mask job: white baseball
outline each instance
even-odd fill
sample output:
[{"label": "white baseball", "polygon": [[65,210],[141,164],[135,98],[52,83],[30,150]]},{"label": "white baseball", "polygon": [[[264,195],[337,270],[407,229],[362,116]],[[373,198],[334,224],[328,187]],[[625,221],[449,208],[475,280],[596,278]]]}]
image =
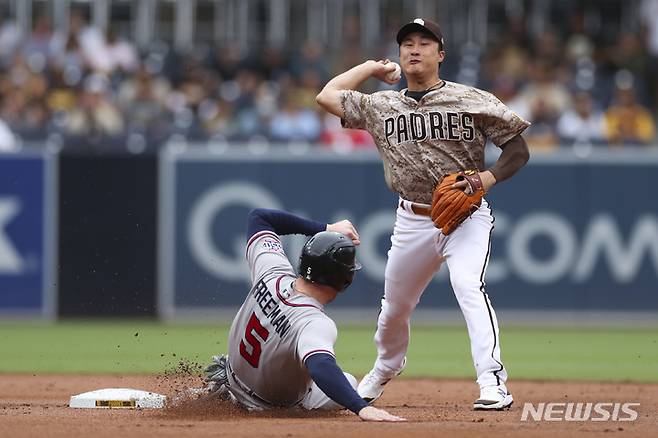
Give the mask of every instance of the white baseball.
[{"label": "white baseball", "polygon": [[399,64],[395,62],[391,62],[391,64],[395,66],[395,70],[392,71],[388,73],[385,77],[387,80],[392,82],[395,81],[399,80],[401,76],[401,68]]}]

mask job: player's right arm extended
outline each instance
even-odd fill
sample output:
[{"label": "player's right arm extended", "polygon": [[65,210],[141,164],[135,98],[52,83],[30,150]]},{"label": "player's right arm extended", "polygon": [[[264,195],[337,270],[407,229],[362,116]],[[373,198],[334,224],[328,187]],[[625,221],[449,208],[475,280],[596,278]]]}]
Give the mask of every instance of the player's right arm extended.
[{"label": "player's right arm extended", "polygon": [[249,239],[254,235],[262,231],[271,231],[278,235],[299,234],[310,236],[327,229],[327,224],[301,217],[285,211],[269,209],[258,208],[250,211],[247,218],[247,238]]},{"label": "player's right arm extended", "polygon": [[322,231],[334,231],[339,232],[351,238],[355,245],[360,244],[358,233],[352,223],[348,220],[342,220],[334,223],[328,224],[300,217],[291,213],[285,211],[270,209],[257,208],[252,210],[248,215],[247,222],[247,238],[250,239],[254,235],[262,231],[270,231],[278,235],[299,234],[310,236]]},{"label": "player's right arm extended", "polygon": [[316,102],[325,110],[341,118],[345,117],[341,100],[341,92],[348,90],[355,90],[365,81],[371,77],[374,77],[388,83],[393,83],[385,79],[386,74],[395,70],[395,65],[388,60],[379,61],[369,60],[352,68],[330,80],[316,97]]},{"label": "player's right arm extended", "polygon": [[312,379],[323,392],[334,401],[345,407],[356,414],[364,421],[404,421],[406,419],[392,415],[385,411],[368,405],[357,393],[347,380],[345,376],[332,355],[324,353],[318,353],[307,357],[305,364]]}]

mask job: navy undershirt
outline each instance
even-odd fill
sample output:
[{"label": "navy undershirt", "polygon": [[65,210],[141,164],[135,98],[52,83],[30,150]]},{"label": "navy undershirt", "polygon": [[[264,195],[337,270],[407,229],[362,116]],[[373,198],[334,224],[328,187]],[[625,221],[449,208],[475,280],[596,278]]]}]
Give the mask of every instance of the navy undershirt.
[{"label": "navy undershirt", "polygon": [[326,229],[327,224],[312,220],[306,219],[284,211],[258,208],[249,212],[247,219],[247,240],[260,231],[271,231],[279,235],[300,234],[311,236]]},{"label": "navy undershirt", "polygon": [[317,353],[307,358],[305,363],[311,377],[317,385],[328,397],[356,414],[369,404],[365,400],[361,398],[351,385],[337,364],[334,357],[329,354],[323,353]]},{"label": "navy undershirt", "polygon": [[411,91],[407,90],[405,93],[406,96],[409,97],[413,98],[414,100],[418,101],[429,92],[429,90],[421,91]]},{"label": "navy undershirt", "polygon": [[446,83],[445,81],[442,81],[440,85],[438,87],[434,86],[429,88],[429,89],[421,91],[411,91],[407,89],[405,92],[405,96],[412,98],[417,101],[420,101],[421,98],[431,91],[435,91],[440,89],[444,87]]}]

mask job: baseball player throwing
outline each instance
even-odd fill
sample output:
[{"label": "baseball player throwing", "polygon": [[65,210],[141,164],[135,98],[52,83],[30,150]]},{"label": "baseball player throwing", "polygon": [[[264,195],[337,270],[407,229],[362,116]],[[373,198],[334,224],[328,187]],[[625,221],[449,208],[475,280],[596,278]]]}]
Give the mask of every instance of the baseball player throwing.
[{"label": "baseball player throwing", "polygon": [[[445,57],[442,34],[438,25],[428,20],[416,19],[401,28],[397,35],[401,68],[409,87],[401,91],[383,91],[367,95],[354,90],[371,76],[390,84],[398,81],[395,62],[369,60],[333,78],[316,98],[320,106],[341,118],[344,127],[369,130],[375,141],[383,162],[387,185],[400,196],[385,274],[385,288],[375,338],[378,354],[373,368],[358,385],[358,393],[370,403],[382,395],[385,384],[405,368],[410,331],[410,317],[426,287],[444,262],[448,265],[451,284],[467,324],[480,395],[474,403],[474,409],[503,409],[512,405],[513,399],[506,386],[507,374],[501,360],[498,322],[485,289],[484,277],[490,253],[490,240],[494,220],[488,204],[483,198],[467,218],[453,230],[438,229],[430,217],[435,215],[430,206],[434,188],[442,178],[455,172],[465,172],[468,178],[455,183],[452,187],[471,193],[470,181],[476,180],[485,193],[495,184],[509,178],[525,165],[529,157],[527,145],[520,135],[529,125],[491,94],[478,89],[439,79],[440,66]],[[484,149],[487,138],[503,151],[492,168],[484,169]]]},{"label": "baseball player throwing", "polygon": [[[323,311],[323,307],[351,284],[355,273],[360,267],[355,258],[355,245],[360,244],[357,232],[350,222],[346,220],[330,224],[307,220],[283,211],[255,209],[248,216],[248,240],[246,253],[253,285],[231,326],[228,342],[229,356],[215,356],[205,373],[213,395],[231,399],[250,410],[262,410],[277,407],[297,407],[328,410],[347,408],[366,421],[404,421],[404,419],[368,405],[356,392],[356,380],[352,375],[342,372],[336,363],[334,349],[337,333],[336,325]],[[279,236],[285,234],[303,234],[312,236],[304,246],[299,261],[299,277],[295,272],[284,252]]]}]

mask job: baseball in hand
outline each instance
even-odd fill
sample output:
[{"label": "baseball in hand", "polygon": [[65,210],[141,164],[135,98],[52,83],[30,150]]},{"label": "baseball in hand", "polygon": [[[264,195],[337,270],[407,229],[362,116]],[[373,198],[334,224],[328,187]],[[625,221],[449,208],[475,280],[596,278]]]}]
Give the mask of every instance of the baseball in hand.
[{"label": "baseball in hand", "polygon": [[399,64],[395,62],[393,62],[389,63],[395,66],[395,70],[392,71],[386,74],[385,78],[389,81],[394,82],[400,79],[401,75],[401,68]]}]

